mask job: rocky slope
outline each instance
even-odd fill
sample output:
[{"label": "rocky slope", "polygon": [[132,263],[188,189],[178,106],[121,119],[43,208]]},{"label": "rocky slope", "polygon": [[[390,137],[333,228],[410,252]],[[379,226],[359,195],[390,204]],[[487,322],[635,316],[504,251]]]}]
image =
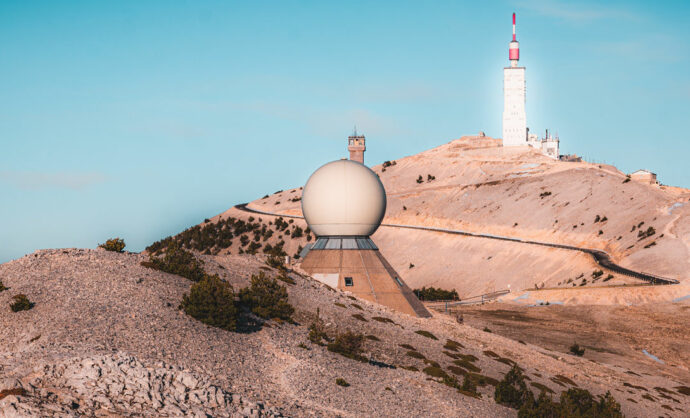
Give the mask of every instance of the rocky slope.
[{"label": "rocky slope", "polygon": [[[513,362],[522,366],[533,388],[543,386],[556,393],[576,385],[598,395],[610,390],[628,416],[681,416],[690,397],[682,394],[686,379],[678,375],[681,365],[669,364],[657,367],[657,373],[644,374],[537,347],[465,326],[439,313],[427,320],[403,316],[328,288],[307,277],[291,274],[294,284],[287,285],[290,303],[295,307],[295,324],[268,322],[262,326],[231,332],[209,327],[185,315],[177,306],[192,283],[183,278],[143,267],[144,255],[90,250],[69,249],[40,251],[0,266],[0,279],[8,289],[0,293],[0,416],[138,415],[291,416],[361,416],[365,415],[416,416],[515,416],[515,411],[496,404],[492,398],[494,379],[501,379]],[[370,362],[358,362],[307,341],[308,327],[319,312],[330,335],[349,330],[367,335],[365,354]],[[206,270],[217,273],[237,289],[246,286],[250,275],[263,271],[276,275],[260,255],[205,255]],[[464,395],[420,371],[434,362],[449,373],[467,374],[473,372],[482,375],[479,398]],[[25,293],[36,305],[29,311],[12,312],[8,305],[13,295]],[[345,388],[334,383],[340,377],[351,385]]]},{"label": "rocky slope", "polygon": [[[611,166],[579,162],[558,162],[527,148],[500,148],[492,138],[464,137],[433,149],[389,163],[371,167],[379,175],[387,190],[388,204],[385,223],[432,226],[601,249],[610,253],[617,263],[633,269],[685,281],[690,278],[690,190],[666,186],[657,186],[627,181],[625,174]],[[456,288],[464,296],[508,288],[525,289],[543,285],[547,287],[569,287],[582,284],[584,277],[591,284],[591,275],[598,267],[588,256],[570,251],[476,238],[444,235],[439,233],[381,227],[373,237],[387,258],[412,287],[431,285]],[[285,214],[301,215],[299,197],[300,189],[292,189],[251,202],[249,208]],[[636,283],[614,275],[616,280],[607,284]]]}]

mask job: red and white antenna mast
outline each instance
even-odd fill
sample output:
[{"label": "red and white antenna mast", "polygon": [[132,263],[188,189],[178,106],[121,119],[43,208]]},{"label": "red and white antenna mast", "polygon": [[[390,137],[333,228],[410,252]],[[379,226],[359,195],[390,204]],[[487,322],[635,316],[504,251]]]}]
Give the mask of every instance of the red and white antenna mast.
[{"label": "red and white antenna mast", "polygon": [[517,67],[519,58],[519,43],[516,39],[516,15],[514,12],[512,18],[513,19],[512,24],[513,24],[512,29],[512,36],[513,34],[512,40],[509,45],[509,59],[512,67]]}]

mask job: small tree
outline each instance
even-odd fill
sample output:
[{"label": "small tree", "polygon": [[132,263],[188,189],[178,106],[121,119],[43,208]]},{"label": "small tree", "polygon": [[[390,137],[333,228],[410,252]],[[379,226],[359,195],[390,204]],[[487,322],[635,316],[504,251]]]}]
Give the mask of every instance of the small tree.
[{"label": "small tree", "polygon": [[268,278],[262,270],[258,275],[252,275],[250,287],[240,290],[240,298],[242,303],[249,307],[254,314],[265,319],[269,319],[276,318],[284,320],[291,320],[291,316],[294,312],[294,308],[288,303],[288,294],[286,288],[278,283],[276,279]]},{"label": "small tree", "polygon": [[119,252],[123,252],[124,249],[126,245],[123,239],[117,238],[111,238],[113,239],[109,239],[103,244],[99,244],[99,247],[104,249],[108,251]]},{"label": "small tree", "polygon": [[33,308],[35,304],[30,301],[26,295],[22,294],[17,295],[13,296],[13,301],[10,305],[11,310],[14,312],[29,310]]},{"label": "small tree", "polygon": [[419,184],[423,183],[424,180],[423,179],[422,175],[419,175],[416,181]]},{"label": "small tree", "polygon": [[505,375],[503,380],[498,383],[496,387],[494,397],[497,403],[516,409],[518,409],[528,402],[533,400],[533,395],[526,385],[524,377],[521,371],[517,365],[514,365],[509,372]]},{"label": "small tree", "polygon": [[184,294],[181,306],[186,314],[208,325],[232,331],[236,329],[237,323],[238,311],[235,305],[235,295],[230,284],[221,280],[217,275],[205,276],[205,278],[191,286],[190,295]]}]

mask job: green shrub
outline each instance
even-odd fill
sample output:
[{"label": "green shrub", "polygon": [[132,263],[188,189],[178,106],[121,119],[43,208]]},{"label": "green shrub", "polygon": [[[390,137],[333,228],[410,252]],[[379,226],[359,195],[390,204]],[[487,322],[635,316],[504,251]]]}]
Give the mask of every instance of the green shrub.
[{"label": "green shrub", "polygon": [[378,322],[395,324],[395,322],[388,318],[384,317],[375,316],[375,317],[370,318]]},{"label": "green shrub", "polygon": [[26,295],[22,294],[17,295],[13,296],[13,302],[10,303],[10,307],[13,312],[23,311],[32,309],[36,305],[30,301]]},{"label": "green shrub", "polygon": [[411,350],[406,353],[407,356],[423,360],[425,359],[425,356],[415,350]]},{"label": "green shrub", "polygon": [[585,349],[580,347],[577,343],[574,343],[569,349],[572,354],[578,356],[583,356],[585,351]]},{"label": "green shrub", "polygon": [[334,342],[328,344],[327,349],[332,352],[340,354],[346,357],[360,361],[366,362],[368,360],[362,356],[363,344],[365,337],[361,334],[356,334],[348,330],[345,333],[337,335]]},{"label": "green shrub", "polygon": [[236,330],[237,324],[238,310],[235,304],[235,295],[230,284],[221,280],[217,275],[206,276],[200,281],[192,285],[190,291],[190,295],[184,294],[181,306],[186,314],[208,325],[232,331]]},{"label": "green shrub", "polygon": [[147,267],[181,276],[193,281],[197,282],[203,279],[206,275],[203,267],[203,263],[195,257],[192,253],[185,250],[175,241],[170,241],[163,257],[161,258],[150,256],[150,261],[141,264]]},{"label": "green shrub", "polygon": [[419,175],[416,181],[419,184],[423,183],[423,179],[422,175]]},{"label": "green shrub", "polygon": [[277,276],[277,279],[287,284],[291,285],[295,285],[296,283],[296,281],[283,272]]},{"label": "green shrub", "polygon": [[475,394],[477,393],[477,387],[476,383],[469,375],[465,375],[464,378],[461,388],[462,391]]},{"label": "green shrub", "polygon": [[494,397],[497,403],[516,409],[519,409],[526,403],[533,400],[533,393],[527,388],[523,374],[517,366],[513,366],[511,369],[497,385],[494,393]]},{"label": "green shrub", "polygon": [[415,333],[426,337],[431,339],[438,340],[438,338],[430,332],[423,330],[417,330],[419,331],[415,331]]},{"label": "green shrub", "polygon": [[456,290],[446,290],[438,288],[430,287],[423,287],[420,289],[416,289],[413,291],[417,297],[421,300],[430,301],[453,300],[459,300],[458,294]]},{"label": "green shrub", "polygon": [[341,378],[337,378],[336,380],[336,384],[343,387],[349,387],[350,385],[345,379]]},{"label": "green shrub", "polygon": [[435,366],[430,366],[423,369],[423,372],[430,376],[438,378],[442,378],[447,375],[447,373],[439,367]]},{"label": "green shrub", "polygon": [[113,239],[109,239],[103,244],[99,244],[99,247],[104,249],[108,251],[119,252],[123,252],[124,249],[126,245],[123,239],[117,238],[111,238]]},{"label": "green shrub", "polygon": [[0,292],[7,290],[8,288],[4,286],[5,285],[1,282],[3,281],[0,281]]},{"label": "green shrub", "polygon": [[319,345],[323,345],[323,339],[327,342],[329,341],[329,337],[325,331],[325,325],[323,321],[319,316],[319,312],[317,307],[317,316],[310,326],[309,329],[308,339],[313,343]]},{"label": "green shrub", "polygon": [[554,402],[551,397],[544,392],[541,393],[536,401],[533,398],[527,401],[520,409],[518,413],[518,417],[523,418],[557,418],[561,417],[594,418],[623,418],[620,405],[608,392],[603,396],[599,396],[599,400],[595,399],[593,395],[587,390],[572,388],[565,392],[561,392],[559,403]]},{"label": "green shrub", "polygon": [[260,317],[266,319],[272,319],[274,318],[291,321],[291,316],[294,312],[294,308],[288,303],[288,294],[286,288],[282,286],[274,279],[268,278],[262,270],[258,275],[252,275],[250,286],[240,291],[240,300],[246,306],[255,314]]},{"label": "green shrub", "polygon": [[464,348],[464,346],[458,342],[455,341],[450,339],[447,339],[446,344],[442,347],[448,350],[454,351],[458,352],[459,348]]},{"label": "green shrub", "polygon": [[539,194],[541,195],[539,195],[541,199],[542,199],[551,195],[552,193],[550,191],[546,191],[541,193]]}]

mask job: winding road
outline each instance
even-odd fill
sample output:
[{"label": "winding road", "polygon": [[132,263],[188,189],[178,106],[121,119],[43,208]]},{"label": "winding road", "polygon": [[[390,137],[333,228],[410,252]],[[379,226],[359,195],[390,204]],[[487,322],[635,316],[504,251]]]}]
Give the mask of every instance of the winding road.
[{"label": "winding road", "polygon": [[[514,242],[531,245],[536,245],[581,252],[588,254],[593,257],[596,263],[602,267],[613,272],[623,275],[646,281],[655,285],[662,285],[679,284],[678,280],[658,276],[648,273],[631,270],[614,263],[608,253],[601,250],[591,249],[539,241],[525,240],[518,238],[486,234],[480,234],[459,230],[423,226],[381,223],[381,226],[386,227],[422,230],[474,237]],[[235,208],[245,212],[287,218],[303,219],[303,216],[291,215],[286,215],[252,209],[247,207],[247,203],[235,205]]]}]

